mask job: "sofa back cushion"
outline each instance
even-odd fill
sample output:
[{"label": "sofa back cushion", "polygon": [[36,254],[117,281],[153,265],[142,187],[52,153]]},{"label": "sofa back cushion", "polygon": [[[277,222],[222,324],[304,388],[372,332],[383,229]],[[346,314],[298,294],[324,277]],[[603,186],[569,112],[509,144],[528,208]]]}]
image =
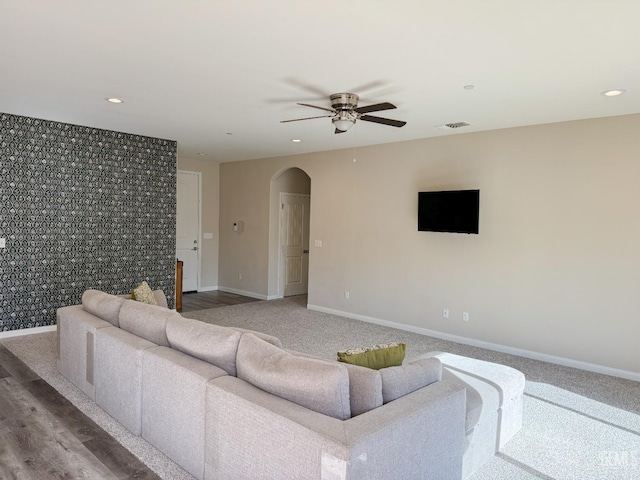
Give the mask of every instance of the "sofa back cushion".
[{"label": "sofa back cushion", "polygon": [[[351,415],[353,417],[383,405],[381,377],[380,372],[377,370],[347,363],[341,363],[347,370],[349,378],[349,391]],[[323,360],[318,357],[290,350],[286,350],[295,356],[318,359]]]},{"label": "sofa back cushion", "polygon": [[82,300],[82,305],[84,310],[108,322],[117,327],[119,326],[119,315],[120,309],[125,300],[123,298],[100,291],[96,290],[88,290],[83,293]]},{"label": "sofa back cushion", "polygon": [[261,339],[266,341],[271,344],[277,346],[275,347],[284,348],[279,338],[271,335],[260,332],[233,326],[228,328],[239,331],[243,333],[250,333],[256,336]]},{"label": "sofa back cushion", "polygon": [[166,330],[167,320],[172,317],[181,315],[177,313],[162,307],[143,303],[132,300],[125,300],[120,310],[119,317],[120,328],[154,343],[161,346],[170,347],[167,337]]},{"label": "sofa back cushion", "polygon": [[389,367],[379,370],[382,381],[382,392],[383,400],[385,404],[389,402],[442,379],[442,365],[440,360],[435,357],[421,357],[407,362],[400,366]]},{"label": "sofa back cushion", "polygon": [[167,338],[171,348],[175,349],[221,368],[231,375],[236,376],[236,355],[240,338],[243,334],[239,331],[224,327],[186,318],[177,315],[167,318],[166,330]]},{"label": "sofa back cushion", "polygon": [[156,301],[157,305],[161,307],[168,308],[168,302],[163,290],[159,289],[153,291],[153,294]]},{"label": "sofa back cushion", "polygon": [[344,365],[347,370],[349,378],[349,387],[350,397],[351,415],[356,416],[383,405],[382,384],[380,371],[356,365],[345,363]]},{"label": "sofa back cushion", "polygon": [[322,414],[341,419],[351,418],[349,395],[349,377],[346,367],[338,363],[293,355],[249,333],[244,333],[240,341],[237,354],[237,376],[258,388]]}]

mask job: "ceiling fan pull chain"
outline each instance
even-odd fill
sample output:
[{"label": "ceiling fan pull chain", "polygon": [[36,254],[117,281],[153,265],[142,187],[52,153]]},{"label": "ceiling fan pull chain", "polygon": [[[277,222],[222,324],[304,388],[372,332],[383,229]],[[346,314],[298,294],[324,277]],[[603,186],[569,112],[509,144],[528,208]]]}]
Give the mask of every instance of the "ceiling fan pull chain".
[{"label": "ceiling fan pull chain", "polygon": [[357,125],[358,124],[354,125],[354,138],[353,157],[353,163],[356,163],[356,157],[357,139]]}]

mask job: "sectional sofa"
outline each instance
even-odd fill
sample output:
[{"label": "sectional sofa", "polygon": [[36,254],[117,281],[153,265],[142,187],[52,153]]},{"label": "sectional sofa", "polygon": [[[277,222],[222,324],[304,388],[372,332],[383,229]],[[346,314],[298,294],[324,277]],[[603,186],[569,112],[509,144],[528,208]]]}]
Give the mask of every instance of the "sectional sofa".
[{"label": "sectional sofa", "polygon": [[160,306],[148,305],[91,289],[83,295],[82,304],[58,309],[58,370],[133,434],[141,436],[198,479],[295,479],[340,480],[431,479],[456,480],[467,478],[511,438],[521,426],[524,379],[521,373],[508,367],[437,352],[406,361],[402,366],[376,370],[316,358],[284,349],[277,338],[259,332],[223,327],[185,318],[167,308],[163,292],[153,292]]}]

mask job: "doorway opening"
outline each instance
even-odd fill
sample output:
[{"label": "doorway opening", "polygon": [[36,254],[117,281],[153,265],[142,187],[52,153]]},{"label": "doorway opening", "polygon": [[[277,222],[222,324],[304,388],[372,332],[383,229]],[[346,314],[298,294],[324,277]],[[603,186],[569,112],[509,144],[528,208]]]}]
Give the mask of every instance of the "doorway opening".
[{"label": "doorway opening", "polygon": [[201,194],[201,172],[196,172],[179,170],[177,174],[176,229],[176,257],[183,262],[182,275],[182,292],[188,292],[198,291],[200,274],[200,216]]},{"label": "doorway opening", "polygon": [[308,293],[310,204],[311,194],[311,179],[305,172],[298,168],[293,167],[278,172],[271,181],[271,210],[270,233],[269,278],[269,299],[277,298]]}]

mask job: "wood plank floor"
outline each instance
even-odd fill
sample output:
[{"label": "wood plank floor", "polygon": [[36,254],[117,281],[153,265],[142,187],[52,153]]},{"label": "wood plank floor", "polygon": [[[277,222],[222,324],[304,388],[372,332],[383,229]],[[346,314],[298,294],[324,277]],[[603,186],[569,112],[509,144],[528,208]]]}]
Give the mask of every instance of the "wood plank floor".
[{"label": "wood plank floor", "polygon": [[113,438],[31,370],[8,350],[0,344],[0,480],[84,479],[103,479],[107,480],[134,479],[154,480],[160,478]]},{"label": "wood plank floor", "polygon": [[259,299],[220,291],[209,291],[211,292],[184,293],[182,299],[182,308],[181,313],[220,307],[260,301]]}]

